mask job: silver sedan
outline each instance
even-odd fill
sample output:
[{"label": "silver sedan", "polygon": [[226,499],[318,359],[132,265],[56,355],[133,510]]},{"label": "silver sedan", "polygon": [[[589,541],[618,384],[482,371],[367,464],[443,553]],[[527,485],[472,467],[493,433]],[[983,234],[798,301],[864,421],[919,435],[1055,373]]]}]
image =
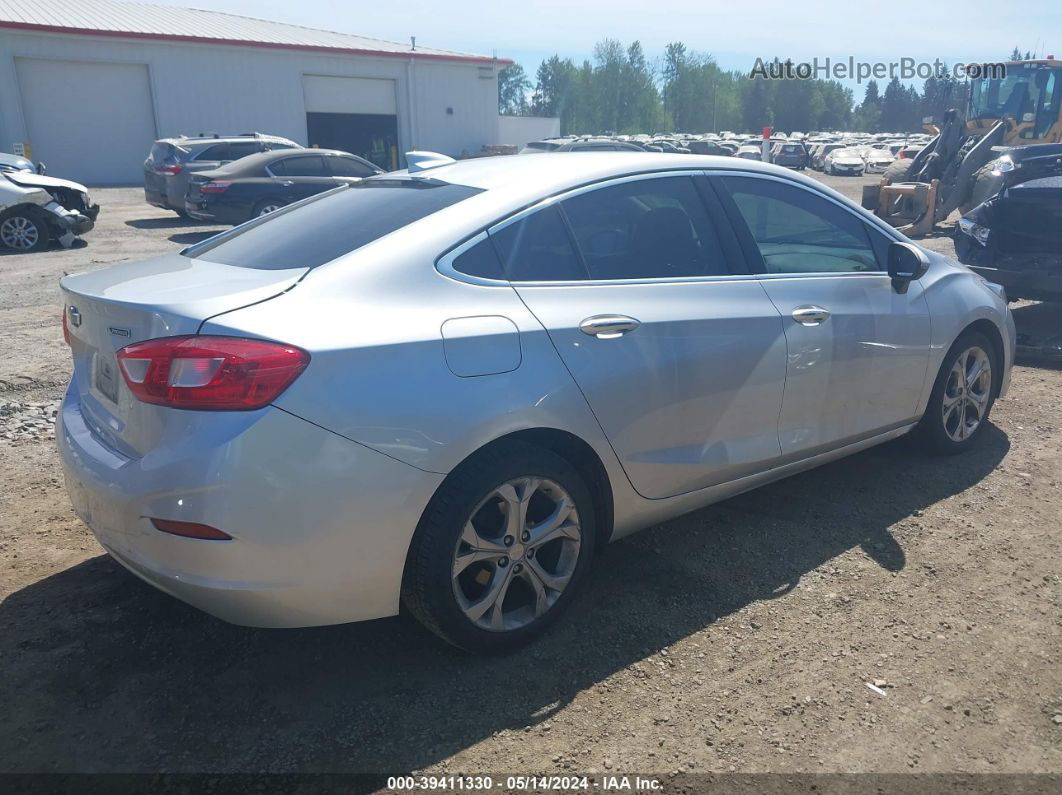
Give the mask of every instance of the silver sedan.
[{"label": "silver sedan", "polygon": [[829,188],[785,169],[748,161],[692,155],[570,153],[454,162],[438,157],[306,200],[174,254],[62,279],[64,326],[75,370],[60,413],[57,435],[72,504],[106,550],[133,573],[173,596],[232,622],[273,628],[329,624],[395,615],[402,603],[433,632],[466,650],[493,651],[525,642],[563,614],[604,542],[758,486],[912,432],[932,451],[955,454],[979,442],[995,399],[1006,392],[1016,339],[1003,291],[947,258],[924,251]]}]

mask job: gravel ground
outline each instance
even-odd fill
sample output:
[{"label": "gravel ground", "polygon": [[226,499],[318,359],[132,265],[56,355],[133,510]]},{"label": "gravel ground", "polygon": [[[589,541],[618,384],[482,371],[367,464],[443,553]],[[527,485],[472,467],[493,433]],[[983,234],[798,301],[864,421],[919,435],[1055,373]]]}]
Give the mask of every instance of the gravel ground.
[{"label": "gravel ground", "polygon": [[[998,404],[980,448],[958,459],[925,459],[901,440],[650,529],[611,546],[597,561],[590,584],[560,627],[536,645],[508,658],[474,659],[440,645],[403,618],[312,630],[253,630],[221,623],[140,583],[107,557],[68,507],[49,425],[70,370],[60,331],[57,277],[174,249],[211,232],[144,204],[138,189],[100,189],[101,221],[83,248],[0,258],[0,585],[0,771],[164,771],[551,772],[1062,772],[1062,681],[1060,621],[1062,369],[1032,361],[1016,368],[1011,396]],[[1027,305],[1016,310],[1019,327],[1062,333],[1058,307]],[[855,198],[864,179],[823,178]],[[951,240],[941,234],[925,244],[950,253]]]}]

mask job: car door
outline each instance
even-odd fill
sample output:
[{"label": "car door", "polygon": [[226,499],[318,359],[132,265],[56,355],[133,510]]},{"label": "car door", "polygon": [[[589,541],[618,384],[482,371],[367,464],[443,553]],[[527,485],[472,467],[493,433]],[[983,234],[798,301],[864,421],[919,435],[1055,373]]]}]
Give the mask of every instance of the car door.
[{"label": "car door", "polygon": [[299,154],[278,160],[267,166],[275,185],[277,198],[283,203],[287,204],[316,194],[335,187],[337,183],[326,166],[321,154]]},{"label": "car door", "polygon": [[906,293],[896,292],[886,272],[885,256],[891,238],[833,198],[794,181],[769,176],[732,173],[711,178],[734,221],[735,229],[756,269],[762,271],[759,280],[782,317],[788,349],[787,379],[779,424],[780,447],[786,457],[801,457],[880,433],[914,421],[926,378],[930,347],[930,316],[920,283],[913,282]]},{"label": "car door", "polygon": [[717,199],[699,189],[700,172],[671,172],[612,180],[584,188],[531,209],[489,230],[513,287],[548,332],[556,348],[586,398],[636,490],[647,498],[663,498],[732,480],[768,468],[779,456],[777,424],[785,372],[785,348],[781,318],[755,277],[744,272],[741,252],[728,229],[712,221],[710,206],[720,215]]}]

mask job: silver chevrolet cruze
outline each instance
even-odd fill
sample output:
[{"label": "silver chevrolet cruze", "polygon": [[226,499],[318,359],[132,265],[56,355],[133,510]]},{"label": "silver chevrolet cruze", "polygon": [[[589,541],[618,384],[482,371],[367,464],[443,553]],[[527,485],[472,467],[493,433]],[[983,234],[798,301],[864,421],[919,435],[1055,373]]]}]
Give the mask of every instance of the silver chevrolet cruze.
[{"label": "silver chevrolet cruze", "polygon": [[62,279],[64,326],[75,364],[57,432],[71,501],[106,550],[129,570],[162,590],[231,622],[276,628],[328,624],[395,615],[402,604],[431,630],[460,647],[481,652],[513,647],[539,633],[563,612],[605,541],[913,431],[934,452],[958,452],[975,443],[1008,383],[1016,336],[1003,291],[946,258],[924,251],[832,190],[786,170],[753,162],[668,154],[566,153],[453,162],[439,158],[315,197],[174,254]]}]

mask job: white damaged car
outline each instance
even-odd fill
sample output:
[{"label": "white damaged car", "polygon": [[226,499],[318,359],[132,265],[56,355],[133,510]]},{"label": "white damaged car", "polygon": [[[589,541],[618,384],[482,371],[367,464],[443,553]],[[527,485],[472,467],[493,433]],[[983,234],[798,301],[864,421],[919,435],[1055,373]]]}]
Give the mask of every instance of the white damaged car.
[{"label": "white damaged car", "polygon": [[22,252],[43,251],[55,239],[65,248],[69,248],[77,238],[92,229],[100,207],[93,203],[86,187],[76,182],[25,171],[0,172],[0,247]]}]

